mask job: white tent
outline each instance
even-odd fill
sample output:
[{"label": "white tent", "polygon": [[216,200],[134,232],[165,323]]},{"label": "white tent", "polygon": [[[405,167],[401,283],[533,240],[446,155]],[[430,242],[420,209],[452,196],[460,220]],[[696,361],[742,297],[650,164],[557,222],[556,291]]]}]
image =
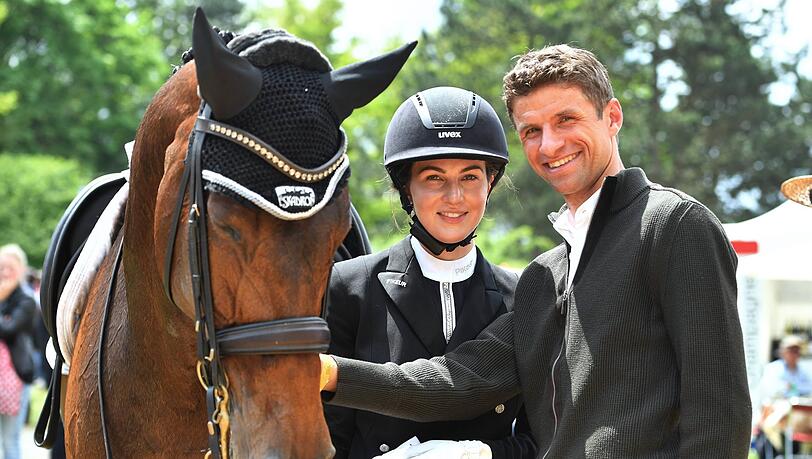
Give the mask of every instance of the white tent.
[{"label": "white tent", "polygon": [[775,357],[770,353],[771,341],[782,337],[793,326],[812,326],[812,265],[812,209],[788,200],[775,208],[755,218],[742,222],[723,225],[739,257],[737,273],[739,314],[743,335],[748,378],[755,410],[758,406],[757,387],[764,365]]},{"label": "white tent", "polygon": [[762,279],[779,280],[812,281],[812,209],[788,200],[775,208],[755,218],[738,223],[723,224],[728,236],[739,253],[738,275]]}]

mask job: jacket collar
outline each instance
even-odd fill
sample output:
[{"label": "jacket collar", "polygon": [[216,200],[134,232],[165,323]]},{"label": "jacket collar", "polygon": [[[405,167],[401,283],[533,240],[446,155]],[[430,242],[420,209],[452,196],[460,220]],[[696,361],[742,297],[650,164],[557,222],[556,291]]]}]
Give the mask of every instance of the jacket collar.
[{"label": "jacket collar", "polygon": [[478,254],[476,266],[468,289],[465,293],[465,306],[454,331],[444,351],[450,351],[464,342],[475,338],[479,333],[483,329],[495,319],[498,314],[506,312],[502,293],[498,290],[493,271],[490,265],[480,253]]},{"label": "jacket collar", "polygon": [[645,173],[642,169],[634,167],[622,170],[617,175],[609,177],[605,180],[615,182],[613,197],[611,201],[610,213],[615,213],[630,205],[639,195],[647,190],[653,184],[648,179]]},{"label": "jacket collar", "polygon": [[[595,248],[609,215],[616,213],[628,206],[640,195],[650,188],[652,184],[647,178],[643,170],[639,168],[630,168],[622,170],[614,176],[609,176],[605,178],[597,205],[592,217],[577,270],[572,281],[572,286],[577,282],[586,266]],[[559,211],[549,214],[548,218],[553,222],[568,208],[564,205]]]},{"label": "jacket collar", "polygon": [[[642,193],[652,185],[645,173],[642,169],[634,167],[622,170],[613,176],[607,176],[602,186],[601,195],[597,207],[605,212],[608,206],[609,213],[616,213],[629,205]],[[553,224],[560,215],[569,209],[565,203],[559,210],[548,214],[548,218]],[[603,195],[607,195],[604,199]]]},{"label": "jacket collar", "polygon": [[440,311],[436,310],[437,301],[426,301],[428,295],[439,295],[438,291],[427,291],[422,287],[427,280],[423,276],[408,236],[390,248],[386,271],[379,273],[377,277],[384,290],[431,355],[442,355],[447,348],[453,348],[460,343],[475,337],[482,328],[492,321],[503,304],[502,295],[497,289],[495,277],[489,264],[479,252],[475,271],[471,279],[471,289],[465,293],[465,308],[447,345],[440,326]]}]

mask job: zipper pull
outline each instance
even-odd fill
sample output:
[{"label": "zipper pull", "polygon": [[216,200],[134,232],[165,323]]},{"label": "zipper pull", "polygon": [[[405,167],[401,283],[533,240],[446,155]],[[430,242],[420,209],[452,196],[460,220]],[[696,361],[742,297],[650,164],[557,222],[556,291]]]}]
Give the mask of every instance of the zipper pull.
[{"label": "zipper pull", "polygon": [[570,292],[571,291],[567,290],[563,293],[561,305],[560,312],[562,316],[566,316],[568,308],[568,304],[569,300]]}]

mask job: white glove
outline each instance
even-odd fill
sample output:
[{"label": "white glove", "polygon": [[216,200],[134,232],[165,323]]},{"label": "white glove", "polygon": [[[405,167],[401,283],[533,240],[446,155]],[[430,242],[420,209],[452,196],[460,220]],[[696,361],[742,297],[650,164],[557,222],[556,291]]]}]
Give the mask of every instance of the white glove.
[{"label": "white glove", "polygon": [[415,435],[400,445],[396,448],[382,455],[378,456],[372,459],[406,459],[411,456],[406,455],[410,447],[421,444],[419,440]]},{"label": "white glove", "polygon": [[492,459],[492,453],[490,447],[486,444],[479,441],[430,440],[421,444],[409,447],[406,451],[404,458],[435,459]]}]

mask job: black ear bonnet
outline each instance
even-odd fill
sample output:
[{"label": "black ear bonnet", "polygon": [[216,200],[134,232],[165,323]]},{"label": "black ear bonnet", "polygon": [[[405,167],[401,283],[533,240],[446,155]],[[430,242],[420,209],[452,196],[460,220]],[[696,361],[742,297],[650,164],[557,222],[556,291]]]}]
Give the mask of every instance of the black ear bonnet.
[{"label": "black ear bonnet", "polygon": [[[333,71],[330,62],[314,45],[282,30],[270,29],[235,37],[224,47],[219,39],[211,39],[201,32],[195,36],[194,50],[200,93],[212,109],[210,118],[251,134],[272,148],[291,163],[301,169],[317,169],[346,152],[346,137],[339,124],[356,108],[365,105],[388,85],[400,69],[416,43],[408,45],[381,57]],[[201,153],[203,174],[208,190],[224,193],[239,200],[247,200],[281,218],[292,219],[306,218],[326,204],[337,190],[345,186],[349,175],[349,159],[339,160],[334,173],[321,179],[303,182],[270,165],[270,160],[243,145],[214,135],[205,135]],[[330,95],[347,93],[345,86],[331,84],[332,79],[343,79],[356,85],[365,83],[366,90],[353,92],[348,98],[338,100]],[[219,75],[237,72],[237,83],[222,80]],[[195,132],[190,138],[190,149],[193,144]],[[216,34],[207,29],[208,34],[216,38]],[[213,69],[223,61],[224,67]],[[229,116],[219,118],[218,112]],[[230,84],[229,89],[219,89]],[[348,77],[345,69],[351,70]]]},{"label": "black ear bonnet", "polygon": [[[281,30],[268,30],[258,33],[236,37],[227,47],[261,69],[262,85],[257,98],[244,110],[231,118],[220,120],[254,134],[301,167],[314,168],[324,164],[334,156],[341,145],[342,133],[339,129],[340,121],[334,113],[320,81],[320,74],[331,70],[330,63],[316,47]],[[284,211],[295,214],[307,211],[345,185],[350,173],[347,166],[328,196],[329,179],[305,184],[294,181],[282,172],[268,165],[265,159],[230,141],[213,136],[206,136],[202,149],[202,168],[216,173],[252,191]],[[206,189],[223,193],[243,201],[246,197],[229,188],[225,183],[208,180]],[[212,119],[218,119],[213,112]]]}]

